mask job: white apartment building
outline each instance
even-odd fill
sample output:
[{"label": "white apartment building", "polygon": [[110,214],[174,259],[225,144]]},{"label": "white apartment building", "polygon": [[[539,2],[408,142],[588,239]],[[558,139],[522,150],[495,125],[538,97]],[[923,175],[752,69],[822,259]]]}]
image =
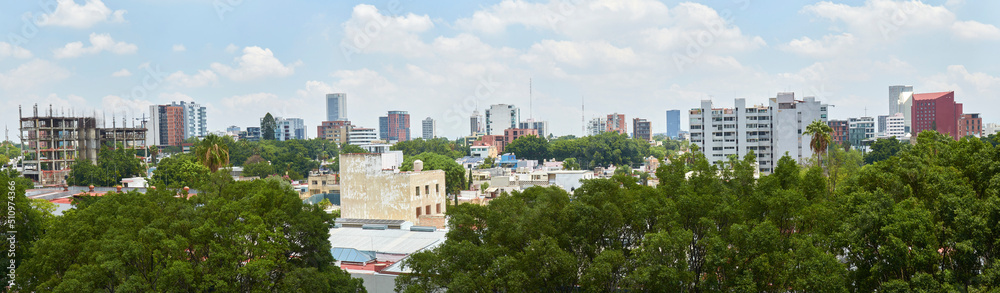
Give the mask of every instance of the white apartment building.
[{"label": "white apartment building", "polygon": [[988,136],[1000,132],[1000,124],[994,123],[986,123],[984,127],[984,136]]},{"label": "white apartment building", "polygon": [[289,118],[275,117],[276,126],[275,133],[275,140],[284,141],[295,139],[303,140],[306,139],[306,131],[305,129],[304,120],[300,118]]},{"label": "white apartment building", "polygon": [[348,135],[348,143],[352,145],[359,145],[370,144],[374,141],[378,139],[378,134],[374,128],[364,128],[356,127],[352,128]]},{"label": "white apartment building", "polygon": [[185,138],[198,137],[203,137],[210,134],[207,128],[207,124],[206,107],[193,102],[187,102],[181,101],[179,105],[184,108],[184,126]]},{"label": "white apartment building", "polygon": [[853,149],[864,151],[868,151],[870,140],[874,139],[876,135],[876,122],[874,117],[862,117],[858,118],[848,118],[848,133],[850,143]]},{"label": "white apartment building", "polygon": [[806,127],[815,120],[827,121],[827,105],[819,103],[814,97],[807,97],[802,100],[794,100],[794,93],[778,93],[777,97],[771,98],[769,106],[758,105],[747,107],[745,99],[735,99],[734,108],[714,108],[711,100],[703,100],[700,108],[690,110],[690,140],[700,148],[710,162],[717,163],[726,161],[731,154],[742,158],[751,150],[757,155],[759,172],[764,173],[771,173],[778,159],[786,153],[800,162],[812,156],[812,151],[809,147],[811,136],[802,134]]},{"label": "white apartment building", "polygon": [[886,128],[885,137],[895,137],[898,139],[902,139],[908,136],[908,133],[905,128],[905,122],[904,117],[902,113],[898,113],[887,118],[886,119]]},{"label": "white apartment building", "polygon": [[594,118],[588,122],[587,127],[587,131],[586,135],[591,136],[600,134],[606,131],[606,119],[601,117],[597,117],[599,118]]},{"label": "white apartment building", "polygon": [[910,128],[912,124],[910,115],[911,116],[913,96],[913,87],[905,85],[895,85],[889,87],[889,115],[891,116],[897,113],[902,113],[904,117],[904,128],[906,132],[910,132]]},{"label": "white apartment building", "polygon": [[504,135],[504,130],[511,128],[517,128],[517,124],[520,119],[520,114],[519,109],[513,105],[503,104],[495,104],[486,109],[485,117],[486,133],[488,135]]},{"label": "white apartment building", "polygon": [[422,120],[422,137],[424,140],[428,140],[432,139],[436,137],[436,121],[429,117],[425,118],[427,119]]}]

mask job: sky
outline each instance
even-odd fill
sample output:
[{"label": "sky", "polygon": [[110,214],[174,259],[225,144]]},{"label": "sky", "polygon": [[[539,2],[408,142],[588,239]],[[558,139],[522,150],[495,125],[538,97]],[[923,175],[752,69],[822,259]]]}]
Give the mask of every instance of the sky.
[{"label": "sky", "polygon": [[[912,85],[917,93],[953,91],[968,113],[983,113],[984,123],[1000,122],[1000,27],[994,12],[1000,11],[1000,1],[774,1],[726,0],[694,2],[639,0],[370,1],[138,0],[55,0],[7,1],[0,3],[0,121],[17,143],[18,106],[29,116],[34,105],[68,115],[95,115],[106,121],[132,121],[148,114],[149,105],[191,100],[207,107],[209,131],[224,130],[229,126],[257,126],[264,113],[305,119],[308,137],[316,137],[316,126],[325,119],[325,94],[348,93],[346,116],[356,126],[378,128],[378,117],[391,110],[409,111],[413,136],[420,135],[420,121],[429,116],[438,121],[437,135],[453,138],[469,134],[468,115],[491,104],[513,104],[521,108],[521,119],[547,120],[554,135],[583,134],[582,121],[613,113],[651,120],[653,133],[666,132],[666,110],[699,108],[701,99],[712,99],[716,107],[732,107],[734,98],[745,98],[749,104],[765,104],[779,92],[794,92],[797,98],[811,96],[831,105],[830,119],[888,114],[888,85]],[[687,114],[682,115],[682,130],[687,128]]]}]

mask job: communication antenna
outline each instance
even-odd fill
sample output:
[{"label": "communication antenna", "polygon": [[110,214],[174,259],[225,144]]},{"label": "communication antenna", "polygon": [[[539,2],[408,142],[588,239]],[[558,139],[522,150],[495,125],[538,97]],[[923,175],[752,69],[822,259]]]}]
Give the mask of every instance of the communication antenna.
[{"label": "communication antenna", "polygon": [[529,119],[533,121],[533,105],[532,86],[532,80],[533,79],[529,78]]}]

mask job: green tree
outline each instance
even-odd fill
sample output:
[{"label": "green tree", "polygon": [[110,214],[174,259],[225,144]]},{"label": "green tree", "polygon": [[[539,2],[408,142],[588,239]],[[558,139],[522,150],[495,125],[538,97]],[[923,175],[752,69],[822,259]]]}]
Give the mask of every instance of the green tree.
[{"label": "green tree", "polygon": [[865,164],[872,164],[876,162],[882,161],[894,156],[910,144],[901,142],[894,137],[886,139],[877,139],[870,147],[870,152],[864,155],[864,160]]},{"label": "green tree", "polygon": [[225,141],[232,139],[228,137],[224,138],[213,134],[210,134],[204,139],[200,141],[195,149],[195,156],[199,162],[209,168],[210,172],[215,172],[221,168],[229,166],[229,144]]},{"label": "green tree", "polygon": [[544,138],[539,137],[535,135],[526,135],[517,138],[509,144],[504,147],[504,151],[506,152],[515,154],[517,158],[522,159],[542,161],[549,158],[548,141]]},{"label": "green tree", "polygon": [[261,132],[262,140],[275,140],[275,135],[277,128],[276,122],[273,116],[268,112],[261,121]]},{"label": "green tree", "polygon": [[254,163],[244,164],[243,169],[242,176],[249,177],[259,177],[264,178],[270,175],[275,174],[274,169],[268,162],[258,162]]},{"label": "green tree", "polygon": [[449,194],[456,194],[467,186],[465,175],[465,169],[459,164],[449,157],[434,153],[423,153],[416,156],[404,157],[404,161],[400,169],[402,171],[413,171],[413,162],[420,159],[423,163],[423,170],[441,170],[445,171],[446,192]]},{"label": "green tree", "polygon": [[89,160],[81,158],[78,158],[71,167],[71,170],[67,178],[67,185],[76,186],[86,186],[90,185],[101,186],[106,186],[109,181],[106,177],[105,172],[95,165]]},{"label": "green tree", "polygon": [[353,279],[345,272],[336,267],[330,253],[329,232],[333,218],[316,206],[304,204],[287,184],[277,179],[236,182],[226,176],[211,176],[211,180],[196,197],[176,197],[176,191],[163,188],[141,194],[136,192],[105,194],[101,200],[60,217],[32,247],[33,256],[27,260],[21,275],[19,291],[36,292],[79,292],[108,291],[150,292],[166,291],[227,292],[351,292],[364,291],[360,279]]},{"label": "green tree", "polygon": [[576,158],[570,157],[571,158],[566,158],[563,162],[563,169],[566,170],[579,170],[580,168],[579,164],[577,162]]},{"label": "green tree", "polygon": [[[818,160],[822,161],[823,155],[825,155],[832,141],[831,132],[833,132],[832,128],[826,123],[820,120],[815,120],[808,125],[802,135],[811,135],[810,148],[813,152]],[[822,162],[820,162],[821,166]]]},{"label": "green tree", "polygon": [[178,154],[166,158],[161,161],[153,173],[150,184],[154,186],[171,188],[194,187],[199,186],[211,171],[206,166],[197,162],[195,157],[189,154]]},{"label": "green tree", "polygon": [[369,152],[365,150],[358,146],[349,144],[344,144],[341,149],[340,153],[367,153]]},{"label": "green tree", "polygon": [[[30,199],[25,196],[25,190],[33,187],[32,181],[22,177],[16,171],[9,169],[1,169],[0,174],[0,181],[3,185],[3,196],[6,206],[5,219],[3,223],[5,234],[3,238],[4,253],[0,253],[0,259],[6,268],[12,264],[16,267],[17,274],[14,281],[20,283],[22,279],[20,274],[25,264],[35,253],[34,245],[44,235],[46,230],[50,229],[56,219],[52,214],[54,207],[47,201],[39,199]],[[0,279],[4,284],[10,284],[9,274],[3,273]]]}]

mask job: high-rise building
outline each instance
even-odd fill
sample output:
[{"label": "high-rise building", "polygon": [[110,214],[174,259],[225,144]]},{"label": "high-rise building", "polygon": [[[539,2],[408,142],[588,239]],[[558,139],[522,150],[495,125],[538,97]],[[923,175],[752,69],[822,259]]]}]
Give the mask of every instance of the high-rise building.
[{"label": "high-rise building", "polygon": [[339,145],[349,143],[349,135],[353,128],[350,121],[340,120],[342,121],[323,121],[317,128],[317,137],[331,141]]},{"label": "high-rise building", "polygon": [[436,122],[432,118],[428,117],[422,121],[422,137],[424,140],[428,140],[432,139],[436,137]]},{"label": "high-rise building", "polygon": [[887,118],[891,116],[892,115],[878,115],[877,118],[877,133],[880,134],[885,134],[887,130]]},{"label": "high-rise building", "polygon": [[193,137],[203,137],[208,135],[206,113],[206,107],[193,102],[187,103],[181,100],[180,105],[184,107],[185,115],[184,113],[185,125],[185,139]]},{"label": "high-rise building", "polygon": [[876,125],[875,118],[871,117],[861,117],[859,118],[849,118],[849,138],[852,148],[858,150],[866,150],[870,144],[870,140],[875,138],[876,130]]},{"label": "high-rise building", "polygon": [[164,146],[180,146],[186,138],[188,138],[186,131],[186,108],[177,103],[173,103],[168,105],[150,105],[150,111],[151,121],[147,125],[150,135],[151,145]]},{"label": "high-rise building", "polygon": [[530,118],[527,120],[519,123],[518,128],[527,129],[535,129],[538,131],[538,135],[543,138],[547,137],[552,134],[550,133],[547,121],[536,121]]},{"label": "high-rise building", "polygon": [[495,104],[486,109],[485,120],[486,134],[491,135],[503,135],[504,128],[505,129],[518,127],[517,123],[520,121],[520,113],[519,109],[513,105],[503,104]]},{"label": "high-rise building", "polygon": [[651,141],[651,124],[648,120],[639,118],[633,118],[633,130],[632,137],[636,139],[642,139],[647,141]]},{"label": "high-rise building", "polygon": [[774,136],[773,147],[775,156],[781,157],[787,152],[792,158],[796,158],[800,163],[803,159],[812,157],[813,152],[809,145],[811,140],[811,135],[804,135],[805,128],[814,121],[819,120],[825,124],[828,118],[827,113],[828,105],[816,101],[815,97],[805,97],[801,100],[795,100],[794,93],[778,93],[777,98],[770,98],[770,106],[773,111],[771,117]]},{"label": "high-rise building", "polygon": [[984,136],[988,136],[999,133],[1000,131],[1000,124],[994,123],[988,123],[984,128]]},{"label": "high-rise building", "polygon": [[911,113],[913,136],[919,135],[920,132],[928,130],[935,130],[941,133],[949,135],[957,140],[962,137],[957,124],[963,113],[963,107],[961,103],[955,103],[954,92],[946,92],[915,94],[913,96],[912,115]]},{"label": "high-rise building", "polygon": [[831,127],[832,131],[831,134],[831,138],[834,144],[840,145],[844,143],[849,143],[849,122],[846,120],[829,120],[827,124]]},{"label": "high-rise building", "polygon": [[306,128],[303,119],[299,118],[291,118],[275,117],[276,126],[275,133],[275,140],[280,141],[285,141],[295,139],[302,140],[306,139]]},{"label": "high-rise building", "polygon": [[253,126],[251,127],[247,127],[245,131],[241,131],[239,139],[241,140],[254,141],[260,141],[261,137],[261,128],[258,126]]},{"label": "high-rise building", "polygon": [[958,123],[958,130],[960,136],[967,136],[982,137],[983,133],[982,123],[982,119],[978,113],[968,113],[962,115]]},{"label": "high-rise building", "polygon": [[627,126],[624,114],[613,113],[608,115],[606,121],[606,132],[616,132],[620,134],[628,134]]},{"label": "high-rise building", "polygon": [[676,139],[679,137],[679,133],[681,128],[680,121],[680,110],[666,110],[666,128],[667,130],[666,135],[672,139]]},{"label": "high-rise building", "polygon": [[772,112],[768,107],[761,105],[746,107],[745,99],[735,99],[735,108],[715,108],[711,100],[702,100],[700,108],[690,109],[690,141],[697,146],[710,162],[716,163],[725,161],[732,155],[743,157],[751,151],[757,156],[758,170],[764,173],[771,173],[776,161],[773,157]]},{"label": "high-rise building", "polygon": [[380,139],[390,142],[398,142],[410,140],[410,116],[407,111],[389,111],[387,115],[379,118],[380,124]]},{"label": "high-rise building", "polygon": [[909,137],[909,133],[906,131],[904,114],[900,113],[896,113],[886,119],[886,130],[884,136],[887,137],[895,137],[898,139],[905,139]]},{"label": "high-rise building", "polygon": [[346,102],[347,98],[346,93],[331,93],[326,96],[327,117],[327,121],[345,121],[349,119],[346,116]]},{"label": "high-rise building", "polygon": [[889,111],[888,115],[893,115],[897,113],[904,113],[904,126],[908,132],[912,126],[912,117],[910,117],[913,100],[913,87],[904,85],[895,85],[889,87]]},{"label": "high-rise building", "polygon": [[474,136],[478,134],[483,133],[483,116],[477,111],[479,110],[474,110],[472,115],[470,117],[470,136]]},{"label": "high-rise building", "polygon": [[605,132],[607,127],[606,126],[606,122],[605,118],[601,117],[597,117],[592,119],[587,125],[587,135],[593,136],[594,135],[598,135]]},{"label": "high-rise building", "polygon": [[369,128],[355,127],[350,131],[348,139],[348,143],[352,145],[361,145],[370,144],[378,138],[375,128]]},{"label": "high-rise building", "polygon": [[[504,130],[503,141],[503,146],[509,145],[512,142],[521,136],[532,135],[538,136],[538,131],[535,129],[525,129],[513,128],[509,128]],[[503,147],[497,148],[502,149]]]}]

